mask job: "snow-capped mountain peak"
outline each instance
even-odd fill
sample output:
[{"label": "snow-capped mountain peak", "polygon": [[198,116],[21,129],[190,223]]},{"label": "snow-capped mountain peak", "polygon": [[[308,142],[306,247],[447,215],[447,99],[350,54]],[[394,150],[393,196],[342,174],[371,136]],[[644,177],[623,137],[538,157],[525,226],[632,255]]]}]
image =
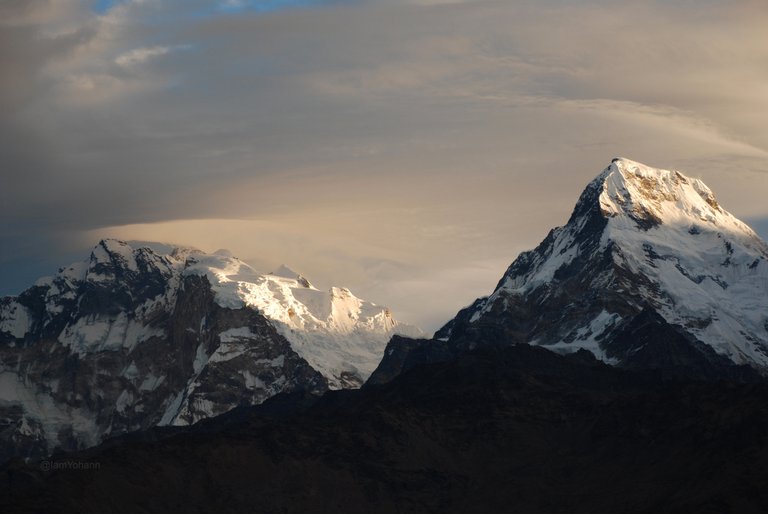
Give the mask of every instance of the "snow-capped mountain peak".
[{"label": "snow-capped mountain peak", "polygon": [[661,362],[663,353],[649,356],[637,339],[623,339],[617,335],[648,323],[673,332],[690,341],[675,351],[693,351],[680,359],[691,365],[694,360],[746,364],[768,373],[768,246],[749,227],[720,206],[711,190],[702,181],[675,171],[656,169],[621,157],[615,160],[584,189],[567,224],[552,230],[536,249],[523,253],[511,264],[491,296],[476,301],[435,334],[438,338],[459,345],[474,346],[482,341],[519,342],[541,345],[563,353],[585,348],[607,363],[624,364],[642,362]]},{"label": "snow-capped mountain peak", "polygon": [[319,291],[303,276],[284,265],[270,274],[261,274],[246,263],[231,255],[194,254],[187,263],[183,273],[205,275],[210,283],[218,304],[229,308],[252,307],[270,319],[279,332],[290,341],[294,350],[325,376],[331,388],[340,388],[355,384],[362,384],[378,364],[386,344],[393,334],[421,336],[421,331],[416,327],[396,321],[388,308],[358,298],[346,288],[331,287],[328,291]]},{"label": "snow-capped mountain peak", "polygon": [[742,234],[750,239],[757,238],[756,234],[745,224],[723,209],[718,203],[712,191],[700,179],[690,178],[677,171],[657,169],[623,158],[616,158],[611,164],[594,182],[602,186],[599,202],[601,213],[606,217],[630,218],[639,229],[647,230],[661,224],[684,227],[693,230],[700,230],[704,227],[734,234]]},{"label": "snow-capped mountain peak", "polygon": [[[362,383],[377,365],[387,341],[394,333],[417,336],[423,334],[416,327],[396,321],[388,308],[358,298],[346,288],[333,287],[326,291],[317,290],[304,276],[285,265],[268,274],[262,274],[227,250],[221,250],[208,254],[191,247],[176,247],[160,244],[145,245],[135,248],[125,242],[114,239],[104,239],[94,247],[87,261],[61,268],[56,276],[39,279],[35,285],[45,288],[50,318],[64,309],[62,301],[76,299],[76,293],[82,282],[91,283],[94,294],[100,290],[108,290],[110,295],[147,303],[143,309],[148,312],[161,305],[170,306],[175,300],[179,285],[185,276],[202,276],[208,280],[217,305],[230,309],[253,308],[271,320],[277,330],[291,342],[295,350],[324,375],[332,387],[342,387],[353,382]],[[21,335],[30,329],[28,315],[21,305],[0,314],[0,331]],[[80,336],[78,326],[67,326],[61,337],[80,352],[89,350],[80,343],[94,338]],[[163,255],[149,246],[168,252]]]},{"label": "snow-capped mountain peak", "polygon": [[186,425],[227,411],[237,406],[258,403],[278,393],[300,390],[318,393],[331,388],[356,387],[363,383],[379,362],[389,339],[395,332],[419,336],[419,329],[395,321],[388,308],[357,298],[347,288],[316,289],[304,277],[284,266],[274,274],[262,274],[224,249],[210,254],[196,249],[157,244],[137,246],[107,238],[96,245],[86,260],[60,269],[56,275],[44,278],[18,296],[0,298],[0,416],[11,428],[0,433],[0,462],[17,452],[41,456],[56,448],[71,449],[95,444],[107,436],[157,425]]}]

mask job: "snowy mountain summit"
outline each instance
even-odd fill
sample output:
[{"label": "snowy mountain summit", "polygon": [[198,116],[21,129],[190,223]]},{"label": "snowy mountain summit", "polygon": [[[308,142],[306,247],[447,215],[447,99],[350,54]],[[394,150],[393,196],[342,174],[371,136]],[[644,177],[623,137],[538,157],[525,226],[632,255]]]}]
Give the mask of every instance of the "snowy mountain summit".
[{"label": "snowy mountain summit", "polygon": [[419,336],[422,332],[416,327],[396,321],[388,308],[358,298],[346,288],[333,287],[326,291],[319,291],[302,275],[283,264],[276,270],[267,274],[260,274],[249,265],[228,253],[220,251],[209,256],[200,252],[185,257],[182,274],[197,274],[207,277],[219,305],[230,308],[253,308],[269,319],[271,323],[291,344],[292,349],[328,380],[331,389],[360,386],[379,363],[385,346],[393,334]]},{"label": "snowy mountain summit", "polygon": [[768,374],[768,246],[748,226],[723,209],[705,183],[676,171],[657,169],[618,157],[584,189],[566,226],[553,229],[536,249],[521,254],[508,269],[490,296],[476,300],[434,335],[436,340],[427,345],[405,340],[393,341],[374,381],[395,373],[410,361],[438,358],[437,353],[449,353],[488,344],[535,344],[565,354],[585,349],[607,363],[632,368],[655,369],[672,376],[718,377],[752,372]]},{"label": "snowy mountain summit", "polygon": [[0,419],[5,420],[0,431],[0,463],[11,456],[40,457],[55,449],[74,449],[95,445],[106,437],[158,425],[187,425],[241,406],[259,403],[276,394],[299,390],[320,393],[326,390],[360,386],[376,367],[392,334],[419,335],[419,329],[396,321],[387,308],[359,299],[346,289],[317,290],[306,278],[284,266],[270,274],[262,274],[224,249],[209,255],[196,249],[155,245],[132,246],[125,242],[107,239],[95,246],[87,260],[61,269],[55,276],[43,278],[19,296],[0,298]]}]

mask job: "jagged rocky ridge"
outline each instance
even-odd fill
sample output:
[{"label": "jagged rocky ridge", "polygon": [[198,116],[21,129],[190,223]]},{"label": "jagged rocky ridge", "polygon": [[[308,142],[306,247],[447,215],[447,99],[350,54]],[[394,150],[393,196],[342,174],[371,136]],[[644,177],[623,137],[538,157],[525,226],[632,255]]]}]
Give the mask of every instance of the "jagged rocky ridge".
[{"label": "jagged rocky ridge", "polygon": [[481,345],[535,344],[565,354],[584,348],[606,363],[631,368],[660,370],[666,376],[705,378],[744,378],[768,373],[768,246],[748,226],[723,209],[705,183],[675,171],[656,169],[619,157],[585,188],[566,226],[553,229],[536,249],[521,254],[510,266],[490,296],[476,300],[436,333],[432,341],[393,338],[371,382],[383,382],[418,363],[443,360]]},{"label": "jagged rocky ridge", "polygon": [[392,333],[419,334],[418,329],[396,322],[387,309],[359,299],[345,288],[318,291],[305,278],[285,267],[263,276],[224,250],[210,255],[190,248],[176,248],[166,255],[147,246],[134,248],[122,241],[103,240],[92,250],[89,260],[61,269],[54,277],[44,278],[18,296],[0,299],[0,463],[13,456],[38,459],[56,449],[68,450],[96,445],[106,437],[160,425],[187,425],[243,405],[257,404],[278,393],[302,390],[317,394],[332,389],[359,386],[375,368]]}]

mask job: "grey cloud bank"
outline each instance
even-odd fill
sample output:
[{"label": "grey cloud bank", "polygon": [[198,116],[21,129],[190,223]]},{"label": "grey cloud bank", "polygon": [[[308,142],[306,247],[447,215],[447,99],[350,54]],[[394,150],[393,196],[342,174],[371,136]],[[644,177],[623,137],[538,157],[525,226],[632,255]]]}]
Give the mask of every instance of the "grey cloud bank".
[{"label": "grey cloud bank", "polygon": [[347,285],[359,296],[390,305],[399,317],[432,330],[476,296],[486,294],[517,253],[538,243],[551,227],[564,223],[583,186],[617,155],[702,177],[734,215],[754,221],[768,218],[768,128],[765,124],[768,43],[762,35],[768,15],[758,2],[607,2],[379,1],[337,3],[265,13],[220,11],[215,2],[124,1],[99,16],[86,1],[5,2],[0,9],[0,80],[2,183],[0,190],[0,294],[17,293],[37,277],[82,256],[100,236],[164,240],[213,250],[224,246],[266,271],[284,261],[322,285]]}]

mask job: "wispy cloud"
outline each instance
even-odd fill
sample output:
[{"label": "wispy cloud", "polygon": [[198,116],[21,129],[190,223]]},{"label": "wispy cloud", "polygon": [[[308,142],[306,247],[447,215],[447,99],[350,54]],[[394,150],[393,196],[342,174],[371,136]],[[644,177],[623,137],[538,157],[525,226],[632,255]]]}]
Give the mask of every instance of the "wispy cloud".
[{"label": "wispy cloud", "polygon": [[115,63],[124,67],[131,67],[145,62],[150,59],[168,54],[173,49],[170,47],[157,45],[157,46],[137,48],[121,54],[115,58]]},{"label": "wispy cloud", "polygon": [[[300,267],[318,281],[345,283],[384,302],[407,304],[415,320],[430,323],[486,291],[518,251],[536,244],[551,226],[564,222],[581,187],[616,154],[702,176],[736,215],[760,219],[768,216],[765,193],[768,188],[768,129],[765,125],[768,42],[763,36],[768,12],[757,2],[628,2],[544,0],[534,2],[386,0],[315,2],[130,1],[104,2],[30,0],[0,4],[0,108],[0,154],[3,158],[0,238],[1,262],[38,259],[42,247],[54,254],[67,241],[112,233],[140,239],[167,238],[198,246],[228,246],[241,256]],[[33,279],[7,271],[0,279],[8,293]],[[18,243],[23,234],[40,244],[22,248]],[[435,291],[447,290],[440,305],[432,305]],[[399,284],[407,299],[389,284]]]}]

